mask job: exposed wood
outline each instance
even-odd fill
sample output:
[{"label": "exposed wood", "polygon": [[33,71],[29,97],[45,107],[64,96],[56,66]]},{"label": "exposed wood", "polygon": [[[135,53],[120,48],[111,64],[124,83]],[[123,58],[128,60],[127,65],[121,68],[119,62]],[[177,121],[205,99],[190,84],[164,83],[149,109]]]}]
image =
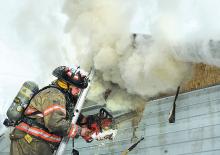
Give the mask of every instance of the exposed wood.
[{"label": "exposed wood", "polygon": [[189,81],[182,86],[180,87],[182,88],[181,90],[185,92],[185,91],[189,91],[206,87],[214,85],[220,83],[220,68],[213,66],[208,65],[200,63],[201,64],[196,64],[194,67],[194,72],[193,79]]}]

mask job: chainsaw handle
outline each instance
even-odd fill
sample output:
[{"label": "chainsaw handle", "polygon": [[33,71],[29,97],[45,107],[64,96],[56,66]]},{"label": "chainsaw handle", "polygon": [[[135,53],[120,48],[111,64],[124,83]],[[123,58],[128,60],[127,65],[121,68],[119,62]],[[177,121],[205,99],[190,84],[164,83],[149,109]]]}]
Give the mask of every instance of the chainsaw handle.
[{"label": "chainsaw handle", "polygon": [[101,119],[105,119],[110,118],[108,119],[113,119],[113,116],[106,110],[107,109],[101,108],[99,112],[99,116]]}]

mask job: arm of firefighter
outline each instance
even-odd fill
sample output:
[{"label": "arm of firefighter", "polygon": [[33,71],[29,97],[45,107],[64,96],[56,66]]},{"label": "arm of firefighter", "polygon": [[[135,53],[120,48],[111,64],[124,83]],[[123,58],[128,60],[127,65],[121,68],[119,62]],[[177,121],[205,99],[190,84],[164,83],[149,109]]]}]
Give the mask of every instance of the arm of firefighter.
[{"label": "arm of firefighter", "polygon": [[67,136],[68,133],[70,129],[70,121],[66,120],[66,109],[65,104],[66,106],[66,101],[64,95],[59,93],[55,93],[48,95],[48,97],[44,99],[44,102],[42,106],[42,111],[43,111],[45,127],[47,127],[49,131],[57,134],[61,136]]}]

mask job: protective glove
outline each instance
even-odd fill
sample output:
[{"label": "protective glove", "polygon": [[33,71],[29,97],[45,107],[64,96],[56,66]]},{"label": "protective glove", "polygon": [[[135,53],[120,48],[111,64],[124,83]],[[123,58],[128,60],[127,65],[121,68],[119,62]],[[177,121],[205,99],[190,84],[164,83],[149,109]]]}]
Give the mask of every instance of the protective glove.
[{"label": "protective glove", "polygon": [[82,128],[81,129],[80,134],[83,139],[87,142],[88,142],[88,143],[93,141],[93,140],[92,136],[95,132],[86,127]]},{"label": "protective glove", "polygon": [[79,132],[79,128],[78,125],[74,124],[76,125],[72,124],[71,125],[71,126],[68,132],[68,137],[71,138],[75,138],[78,132]]}]

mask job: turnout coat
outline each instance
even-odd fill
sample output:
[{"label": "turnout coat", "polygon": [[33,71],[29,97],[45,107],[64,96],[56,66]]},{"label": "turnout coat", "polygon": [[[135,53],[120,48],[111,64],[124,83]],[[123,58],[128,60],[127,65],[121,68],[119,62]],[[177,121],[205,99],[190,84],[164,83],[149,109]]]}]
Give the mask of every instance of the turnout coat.
[{"label": "turnout coat", "polygon": [[10,135],[11,142],[10,155],[52,155],[54,151],[59,144],[63,136],[67,136],[69,132],[70,126],[70,120],[66,119],[67,114],[66,105],[67,101],[64,93],[58,89],[53,87],[49,87],[41,91],[36,95],[32,99],[29,105],[24,114],[28,117],[34,119],[38,123],[45,127],[43,128],[39,127],[39,125],[31,125],[27,123],[23,122],[19,123],[15,128]]}]

